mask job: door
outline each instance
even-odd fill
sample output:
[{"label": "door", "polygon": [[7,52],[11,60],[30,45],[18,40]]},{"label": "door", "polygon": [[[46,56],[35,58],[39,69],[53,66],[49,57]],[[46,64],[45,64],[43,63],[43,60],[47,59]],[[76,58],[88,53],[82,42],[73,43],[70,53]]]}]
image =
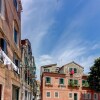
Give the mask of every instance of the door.
[{"label": "door", "polygon": [[2,92],[2,85],[0,83],[0,100],[1,100]]},{"label": "door", "polygon": [[78,100],[78,98],[77,93],[74,93],[74,100]]}]

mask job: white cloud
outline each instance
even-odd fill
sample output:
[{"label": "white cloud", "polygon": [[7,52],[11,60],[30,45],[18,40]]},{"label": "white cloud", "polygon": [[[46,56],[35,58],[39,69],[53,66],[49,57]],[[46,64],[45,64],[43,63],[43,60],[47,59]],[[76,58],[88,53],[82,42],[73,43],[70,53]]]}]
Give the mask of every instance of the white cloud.
[{"label": "white cloud", "polygon": [[25,38],[29,38],[32,43],[33,51],[33,52],[37,52],[34,54],[38,53],[39,49],[40,46],[43,40],[48,33],[49,35],[49,30],[55,22],[53,18],[53,15],[56,9],[56,4],[55,0],[27,0],[29,1],[23,0],[23,6],[22,21],[22,37]]}]

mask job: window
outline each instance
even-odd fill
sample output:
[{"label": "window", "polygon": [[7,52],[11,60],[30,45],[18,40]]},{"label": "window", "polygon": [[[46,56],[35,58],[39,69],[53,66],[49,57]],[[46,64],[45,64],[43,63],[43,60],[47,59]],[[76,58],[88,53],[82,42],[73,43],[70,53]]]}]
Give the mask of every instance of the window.
[{"label": "window", "polygon": [[20,66],[20,62],[16,54],[14,53],[13,57],[14,61],[14,63],[18,68]]},{"label": "window", "polygon": [[0,100],[1,100],[2,96],[2,85],[0,83]]},{"label": "window", "polygon": [[44,69],[44,72],[50,72],[50,69]]},{"label": "window", "polygon": [[3,51],[7,54],[7,44],[5,40],[1,38],[0,41],[0,46]]},{"label": "window", "polygon": [[72,68],[69,68],[69,72],[73,71],[72,70]]},{"label": "window", "polygon": [[77,73],[77,69],[75,67],[74,69],[74,73]]},{"label": "window", "polygon": [[91,99],[91,94],[89,92],[87,95],[88,100],[89,99]]},{"label": "window", "polygon": [[78,84],[78,80],[74,80],[74,84]]},{"label": "window", "polygon": [[19,88],[13,85],[12,86],[12,100],[19,100]]},{"label": "window", "polygon": [[50,77],[46,77],[46,83],[51,83],[51,78]]},{"label": "window", "polygon": [[5,12],[3,11],[5,11],[4,4],[4,0],[0,0],[0,15],[3,19],[4,17]]},{"label": "window", "polygon": [[74,73],[77,73],[77,68],[69,68],[69,72],[71,72],[73,69]]},{"label": "window", "polygon": [[25,100],[27,100],[27,91],[25,91]]},{"label": "window", "polygon": [[62,78],[60,79],[59,80],[59,84],[64,84],[64,79]]},{"label": "window", "polygon": [[17,45],[18,43],[18,35],[17,37],[18,34],[16,29],[14,27],[14,40]]},{"label": "window", "polygon": [[58,98],[59,96],[58,92],[55,92],[55,98]]},{"label": "window", "polygon": [[16,9],[17,11],[18,9],[18,7],[17,0],[13,0],[14,5]]},{"label": "window", "polygon": [[85,80],[82,80],[82,84],[85,84]]},{"label": "window", "polygon": [[46,95],[48,97],[50,97],[50,92],[47,92]]},{"label": "window", "polygon": [[69,93],[69,98],[72,98],[72,93]]},{"label": "window", "polygon": [[98,96],[95,92],[94,95],[94,100],[98,100]]}]

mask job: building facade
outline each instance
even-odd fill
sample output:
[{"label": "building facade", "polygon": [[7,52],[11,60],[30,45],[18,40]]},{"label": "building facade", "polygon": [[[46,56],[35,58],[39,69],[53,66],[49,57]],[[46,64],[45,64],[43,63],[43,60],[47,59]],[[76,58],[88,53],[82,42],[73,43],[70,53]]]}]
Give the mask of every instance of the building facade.
[{"label": "building facade", "polygon": [[21,100],[20,97],[21,97],[20,92],[20,68],[19,68],[21,60],[21,49],[20,51],[21,42],[20,44],[21,38],[21,9],[22,11],[21,1],[19,0],[0,0],[0,100]]},{"label": "building facade", "polygon": [[70,62],[72,63],[69,63],[59,68],[58,69],[57,64],[48,65],[44,66],[41,67],[41,90],[42,100],[100,100],[100,94],[97,93],[90,89],[87,80],[88,75],[86,75],[83,73],[84,69],[83,67],[74,62]]},{"label": "building facade", "polygon": [[41,100],[41,96],[40,85],[41,87],[40,81],[37,81],[37,91],[35,100]]},{"label": "building facade", "polygon": [[22,100],[33,100],[36,94],[35,88],[36,86],[35,82],[36,84],[36,68],[34,58],[32,55],[31,43],[30,42],[28,39],[24,39],[26,40],[21,40],[21,52],[22,56],[21,71],[21,81],[22,85],[21,88],[22,92],[21,90],[22,94]]},{"label": "building facade", "polygon": [[[27,39],[22,41],[21,43],[21,10],[22,12],[21,0],[0,0],[0,100],[33,100],[35,94],[34,94],[35,89],[34,89],[36,81],[35,80],[36,68],[34,58],[32,55],[31,44]],[[26,43],[24,45],[23,41]]]}]

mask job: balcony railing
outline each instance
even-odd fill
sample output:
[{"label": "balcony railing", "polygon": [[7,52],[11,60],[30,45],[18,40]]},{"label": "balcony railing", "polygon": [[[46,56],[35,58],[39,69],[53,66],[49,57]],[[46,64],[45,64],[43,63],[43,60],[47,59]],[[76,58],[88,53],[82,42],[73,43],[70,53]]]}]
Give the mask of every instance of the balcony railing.
[{"label": "balcony railing", "polygon": [[73,82],[69,82],[68,85],[68,86],[73,87],[79,87],[81,86],[77,83],[75,83],[72,81]]},{"label": "balcony railing", "polygon": [[82,83],[82,87],[84,87],[88,88],[89,86],[88,82],[87,82],[83,84]]},{"label": "balcony railing", "polygon": [[0,61],[5,65],[11,65],[13,69],[17,72],[18,72],[19,75],[19,69],[11,60],[4,52],[5,51],[0,50]]}]

